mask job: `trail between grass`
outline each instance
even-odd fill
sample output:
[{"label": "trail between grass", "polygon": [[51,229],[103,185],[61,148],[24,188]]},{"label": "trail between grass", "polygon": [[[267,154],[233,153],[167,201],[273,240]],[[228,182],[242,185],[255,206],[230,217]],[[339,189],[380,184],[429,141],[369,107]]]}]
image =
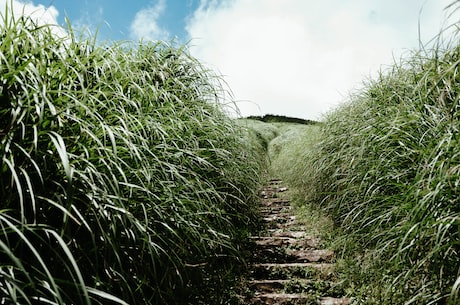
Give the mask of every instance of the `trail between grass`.
[{"label": "trail between grass", "polygon": [[321,248],[322,242],[318,236],[311,236],[306,234],[304,225],[297,220],[289,199],[279,195],[288,189],[282,185],[282,181],[273,178],[268,184],[260,190],[260,207],[265,227],[259,236],[253,237],[255,248],[248,281],[249,291],[246,304],[269,304],[274,305],[295,304],[345,305],[351,303],[348,298],[342,297],[343,292],[334,281],[334,254],[332,250]]}]

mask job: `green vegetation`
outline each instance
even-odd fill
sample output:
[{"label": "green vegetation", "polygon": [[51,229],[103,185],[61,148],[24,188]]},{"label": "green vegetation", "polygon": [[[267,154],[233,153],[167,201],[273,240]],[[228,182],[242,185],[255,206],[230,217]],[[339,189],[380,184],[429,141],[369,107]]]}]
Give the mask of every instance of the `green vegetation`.
[{"label": "green vegetation", "polygon": [[258,156],[247,133],[225,114],[224,91],[218,77],[206,70],[181,47],[177,48],[164,43],[97,45],[93,42],[76,38],[69,28],[69,37],[57,38],[50,27],[38,27],[26,18],[13,19],[7,8],[0,30],[2,41],[0,50],[0,304],[183,304],[185,299],[197,305],[207,289],[213,294],[204,303],[218,303],[226,295],[215,292],[241,257],[240,245],[254,221],[254,199],[263,158]]},{"label": "green vegetation", "polygon": [[458,304],[460,300],[460,114],[460,45],[437,40],[431,48],[422,49],[365,84],[364,89],[352,95],[348,103],[327,115],[322,123],[273,115],[233,120],[226,115],[225,90],[218,78],[190,56],[184,46],[177,47],[164,43],[97,45],[92,41],[76,38],[69,26],[69,37],[57,38],[50,27],[38,27],[26,18],[13,19],[7,11],[0,29],[0,208],[0,304],[184,304],[221,304],[232,301],[228,287],[243,259],[245,236],[256,226],[255,195],[261,175],[282,178],[289,186],[301,217],[316,224],[309,229],[335,244],[343,277],[341,284],[359,304]]},{"label": "green vegetation", "polygon": [[460,46],[437,40],[434,47],[420,50],[382,74],[378,79],[368,81],[363,90],[352,95],[348,103],[326,116],[317,145],[303,154],[303,160],[296,160],[298,172],[291,179],[293,184],[302,185],[303,197],[308,204],[316,205],[331,216],[341,237],[337,246],[344,253],[343,267],[350,289],[350,294],[356,298],[359,304],[458,304],[460,300],[460,185],[460,92],[459,81],[460,59]]},{"label": "green vegetation", "polygon": [[279,175],[284,180],[289,183],[292,182],[292,177],[298,176],[297,172],[302,170],[305,166],[302,164],[305,151],[308,151],[317,139],[319,128],[317,125],[304,125],[284,123],[274,123],[272,124],[277,127],[280,135],[271,141],[268,151],[271,162],[270,169],[272,175]]},{"label": "green vegetation", "polygon": [[460,102],[459,72],[460,68],[460,45],[453,43],[459,39],[457,34],[446,43],[442,37],[398,63],[375,79],[367,81],[363,89],[351,95],[349,101],[341,107],[326,115],[322,124],[302,125],[278,122],[253,124],[260,135],[268,134],[262,130],[273,130],[274,137],[267,137],[271,176],[281,177],[295,193],[300,216],[320,224],[315,228],[333,243],[338,257],[339,270],[348,294],[359,304],[459,304],[460,300]]},{"label": "green vegetation", "polygon": [[297,209],[296,214],[301,219],[309,234],[322,237],[325,242],[331,242],[333,233],[333,223],[329,216],[323,211],[316,206],[309,204],[305,201],[306,179],[305,177],[309,175],[307,166],[310,162],[309,158],[310,152],[319,140],[321,123],[305,125],[307,124],[290,123],[296,119],[292,118],[287,120],[269,123],[258,120],[246,120],[245,126],[249,127],[256,134],[266,143],[267,158],[269,163],[267,176],[279,178],[289,185],[289,196],[293,202]]},{"label": "green vegetation", "polygon": [[278,115],[266,114],[268,115],[260,116],[251,116],[247,117],[247,119],[260,121],[268,123],[286,123],[309,124],[317,124],[318,122],[311,120],[297,118]]},{"label": "green vegetation", "polygon": [[238,119],[237,124],[242,127],[246,131],[247,135],[246,137],[250,139],[253,144],[252,147],[263,159],[263,163],[267,165],[269,164],[269,160],[268,151],[270,142],[279,135],[279,131],[277,127],[271,124],[265,123],[257,120],[247,119]]}]

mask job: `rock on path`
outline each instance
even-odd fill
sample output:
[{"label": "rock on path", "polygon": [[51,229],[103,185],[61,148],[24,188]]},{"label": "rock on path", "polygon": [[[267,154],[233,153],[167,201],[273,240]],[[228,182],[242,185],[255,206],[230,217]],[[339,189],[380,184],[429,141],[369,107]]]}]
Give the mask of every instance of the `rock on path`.
[{"label": "rock on path", "polygon": [[260,190],[260,210],[267,229],[259,236],[253,237],[255,249],[253,256],[248,283],[250,292],[246,300],[246,304],[269,304],[274,305],[293,304],[348,305],[351,301],[343,295],[343,289],[334,280],[334,254],[331,250],[321,248],[322,243],[320,237],[307,235],[305,229],[295,216],[289,200],[281,197],[280,194],[288,190],[282,185],[282,181],[274,179]]}]

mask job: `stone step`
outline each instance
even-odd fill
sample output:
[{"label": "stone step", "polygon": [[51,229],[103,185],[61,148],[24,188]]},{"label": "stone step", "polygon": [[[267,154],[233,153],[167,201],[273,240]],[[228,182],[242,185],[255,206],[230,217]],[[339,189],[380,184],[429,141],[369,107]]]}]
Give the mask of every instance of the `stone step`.
[{"label": "stone step", "polygon": [[260,189],[258,194],[260,198],[265,199],[277,198],[278,194],[281,193],[288,191],[288,188],[286,187],[273,186],[270,186]]},{"label": "stone step", "polygon": [[287,249],[286,254],[292,259],[298,262],[332,262],[334,259],[334,252],[328,249]]},{"label": "stone step", "polygon": [[349,298],[344,297],[340,298],[327,297],[323,297],[318,300],[318,304],[321,305],[348,305],[351,303],[351,299]]},{"label": "stone step", "polygon": [[[301,235],[295,232],[281,232],[279,233],[273,234],[270,236],[264,236],[250,237],[254,241],[257,246],[265,247],[282,246],[290,247],[313,248],[317,248],[320,244],[320,239],[315,237],[310,236],[306,236],[304,232],[299,232],[303,235]],[[293,233],[289,235],[288,233]]]},{"label": "stone step", "polygon": [[335,298],[329,297],[321,298],[314,303],[310,300],[314,297],[309,297],[305,295],[291,294],[282,294],[272,293],[270,294],[263,294],[253,297],[251,301],[253,305],[291,305],[295,304],[300,305],[316,304],[321,305],[349,305],[352,301],[348,298]]},{"label": "stone step", "polygon": [[332,262],[334,259],[334,254],[331,250],[323,249],[320,250],[316,249],[291,249],[283,247],[263,247],[254,252],[253,259],[261,263],[297,263],[295,262],[303,263],[308,262],[312,263],[323,262]]},{"label": "stone step", "polygon": [[297,278],[292,279],[273,279],[253,280],[249,281],[249,287],[253,289],[259,293],[274,293],[284,289],[287,286],[291,284],[302,285],[306,285],[313,282],[311,281],[313,280]]},{"label": "stone step", "polygon": [[284,231],[295,230],[301,230],[302,226],[300,224],[297,220],[298,219],[295,219],[291,220],[274,222],[276,221],[266,222],[266,227],[271,230],[275,229],[276,230]]},{"label": "stone step", "polygon": [[289,199],[275,198],[271,198],[269,199],[261,200],[260,205],[260,207],[271,207],[286,206],[290,206],[291,203]]},{"label": "stone step", "polygon": [[265,214],[271,214],[275,213],[292,211],[292,206],[290,205],[276,204],[278,205],[271,205],[261,206],[259,209],[260,213]]},{"label": "stone step", "polygon": [[286,230],[288,231],[278,230],[268,230],[268,231],[270,234],[270,236],[276,237],[280,237],[299,238],[311,238],[313,239],[317,237],[307,237],[305,231],[292,231]]},{"label": "stone step", "polygon": [[[265,294],[276,294],[280,293],[287,294],[295,294],[315,296],[326,295],[326,297],[315,298],[314,300],[321,304],[329,304],[333,305],[346,304],[350,301],[348,298],[340,297],[342,293],[337,291],[337,287],[334,287],[334,282],[323,280],[314,280],[294,278],[283,280],[276,279],[270,280],[254,280],[249,282],[249,287],[254,291],[256,295]],[[333,297],[326,294],[332,293]]]},{"label": "stone step", "polygon": [[291,305],[298,304],[296,305],[304,304],[302,305],[309,304],[310,299],[307,295],[299,294],[272,293],[268,293],[264,294],[259,294],[254,296],[251,300],[251,304],[258,305]]},{"label": "stone step", "polygon": [[252,268],[251,275],[252,279],[282,279],[303,278],[328,279],[334,277],[334,265],[331,263],[298,263],[256,263],[252,264]]},{"label": "stone step", "polygon": [[262,293],[254,295],[251,300],[251,304],[258,305],[268,305],[266,304],[275,305],[306,305],[310,304],[325,305],[348,305],[352,302],[350,298],[343,297],[339,298],[329,297],[321,297],[317,300],[314,296],[310,296],[306,294],[282,293]]},{"label": "stone step", "polygon": [[283,192],[288,190],[288,187],[281,185],[283,184],[279,182],[281,181],[274,181],[272,184],[272,182],[267,185],[264,186],[259,189],[262,190],[272,190],[278,192]]},{"label": "stone step", "polygon": [[291,221],[291,222],[296,220],[296,216],[291,213],[278,213],[274,214],[271,214],[262,218],[266,222],[287,223],[285,222]]},{"label": "stone step", "polygon": [[252,261],[247,279],[248,288],[255,294],[245,299],[252,305],[304,305],[308,304],[325,305],[350,305],[350,299],[341,297],[344,289],[337,282],[337,276],[334,270],[334,252],[327,249],[321,249],[322,243],[321,238],[307,234],[305,224],[295,216],[294,209],[286,195],[279,194],[288,191],[280,179],[272,179],[263,187],[259,191],[260,200],[259,211],[262,219],[265,223],[265,229],[260,236],[250,237],[255,247]]},{"label": "stone step", "polygon": [[302,237],[306,235],[306,230],[307,230],[306,226],[299,224],[296,225],[289,228],[269,228],[265,231],[267,236],[282,236],[289,237],[298,238]]},{"label": "stone step", "polygon": [[293,214],[290,207],[281,207],[278,209],[270,209],[272,208],[261,209],[259,210],[259,214],[263,217],[273,216],[279,214],[286,214],[293,215]]}]

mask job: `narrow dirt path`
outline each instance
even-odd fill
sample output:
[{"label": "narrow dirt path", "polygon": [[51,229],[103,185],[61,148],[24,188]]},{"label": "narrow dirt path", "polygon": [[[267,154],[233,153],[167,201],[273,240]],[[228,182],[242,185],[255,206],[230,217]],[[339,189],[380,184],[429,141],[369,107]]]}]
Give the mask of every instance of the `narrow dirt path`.
[{"label": "narrow dirt path", "polygon": [[343,289],[335,282],[334,265],[334,254],[331,250],[323,248],[321,239],[316,236],[310,236],[305,233],[305,227],[297,220],[290,202],[282,193],[287,190],[280,180],[274,179],[260,190],[260,208],[266,228],[259,236],[252,237],[255,245],[248,283],[249,289],[247,304],[269,304],[273,305],[296,304],[346,305],[350,303],[350,299],[342,297]]}]

